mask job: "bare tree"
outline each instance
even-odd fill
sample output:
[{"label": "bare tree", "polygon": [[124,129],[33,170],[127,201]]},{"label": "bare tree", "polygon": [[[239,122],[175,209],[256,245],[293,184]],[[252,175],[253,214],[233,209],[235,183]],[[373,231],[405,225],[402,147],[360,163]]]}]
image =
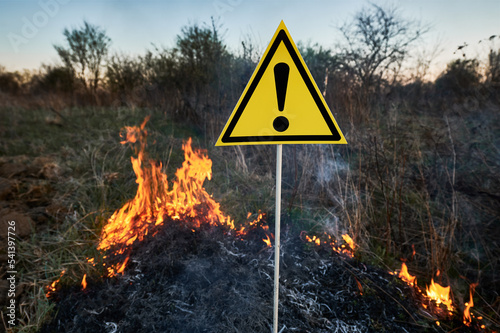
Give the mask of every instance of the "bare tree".
[{"label": "bare tree", "polygon": [[90,88],[92,92],[96,92],[100,79],[102,66],[107,55],[111,39],[107,36],[105,31],[99,27],[84,21],[83,27],[77,29],[73,28],[72,30],[64,29],[64,34],[67,43],[66,47],[53,45],[66,67],[70,69],[74,74],[83,84],[86,89]]},{"label": "bare tree", "polygon": [[339,28],[345,40],[341,47],[343,66],[359,80],[364,92],[368,92],[380,86],[383,82],[397,79],[403,62],[407,59],[409,51],[413,45],[428,29],[421,27],[419,22],[402,18],[396,8],[383,8],[372,3],[370,7],[366,7],[356,14],[353,21],[345,24]]}]

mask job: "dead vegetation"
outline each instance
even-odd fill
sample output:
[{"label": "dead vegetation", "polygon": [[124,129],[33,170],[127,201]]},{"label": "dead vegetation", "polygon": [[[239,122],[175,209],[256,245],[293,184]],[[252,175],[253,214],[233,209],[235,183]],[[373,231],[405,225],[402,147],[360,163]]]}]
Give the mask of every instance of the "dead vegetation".
[{"label": "dead vegetation", "polygon": [[[185,252],[150,239],[145,247],[136,246],[140,258],[122,279],[100,280],[98,271],[86,262],[86,257],[98,257],[96,246],[101,229],[113,212],[134,195],[136,184],[129,158],[132,153],[118,143],[120,130],[125,126],[140,124],[146,115],[151,115],[149,155],[162,163],[169,176],[182,161],[181,141],[193,136],[195,145],[206,148],[213,163],[214,178],[206,186],[230,216],[243,219],[247,212],[274,211],[274,146],[212,148],[214,143],[253,70],[256,57],[252,44],[245,43],[240,53],[231,55],[220,38],[216,24],[184,28],[174,49],[155,49],[136,59],[111,57],[108,68],[100,67],[104,77],[89,90],[69,68],[53,66],[31,75],[0,71],[0,211],[2,227],[9,218],[18,221],[19,323],[14,332],[35,332],[48,320],[47,330],[55,330],[54,316],[76,316],[78,321],[96,329],[111,331],[120,327],[138,327],[139,320],[120,323],[130,300],[140,315],[155,314],[154,323],[193,324],[193,330],[203,331],[207,322],[235,332],[251,321],[258,331],[269,330],[267,287],[256,284],[268,280],[272,258],[259,242],[232,240],[219,231],[190,234],[179,226],[162,232],[167,239],[174,238],[174,231],[184,236],[171,241],[178,246],[186,246]],[[402,57],[390,63],[390,73],[362,66],[371,54],[359,58],[355,47],[339,53],[315,45],[301,47],[301,52],[349,144],[345,147],[312,145],[284,147],[283,210],[290,230],[285,261],[298,280],[284,270],[283,311],[285,330],[320,331],[419,331],[474,330],[453,318],[437,328],[432,310],[425,314],[406,287],[405,291],[396,279],[384,273],[399,268],[403,259],[422,286],[434,278],[441,284],[451,286],[453,302],[461,312],[469,298],[469,286],[477,282],[473,312],[483,317],[488,330],[500,329],[499,225],[500,127],[499,53],[493,37],[486,59],[471,59],[464,55],[451,63],[434,82],[425,81],[425,73],[403,78],[399,66],[405,63]],[[327,252],[308,249],[297,236],[303,230],[337,235],[349,232],[358,246],[357,261],[341,261]],[[45,288],[65,270],[58,303],[45,299]],[[6,249],[0,249],[0,307],[4,309]],[[169,260],[164,267],[155,266],[165,277],[148,268],[145,261]],[[173,253],[174,257],[148,257],[143,251],[152,247],[161,254]],[[89,274],[89,291],[80,292],[80,283],[84,273]],[[152,297],[168,318],[161,318],[148,302]],[[375,6],[372,11],[388,22],[394,19]],[[208,298],[196,288],[183,285],[183,278],[207,292]],[[358,19],[371,15],[369,10],[359,14]],[[201,57],[198,62],[188,55],[196,53]],[[349,38],[355,38],[356,30],[349,30]],[[135,274],[147,274],[146,278],[138,279]],[[249,313],[242,311],[243,305],[250,307]]]},{"label": "dead vegetation", "polygon": [[[65,285],[55,295],[58,304],[55,318],[39,332],[93,332],[97,331],[186,332],[269,332],[272,321],[273,250],[265,246],[258,234],[249,233],[244,239],[237,239],[222,228],[202,228],[193,233],[187,221],[167,221],[158,234],[134,245],[132,262],[123,276],[107,280],[95,275],[88,280],[89,286],[83,291],[79,285]],[[370,332],[374,331],[413,332],[438,331],[435,324],[420,310],[411,288],[386,272],[351,259],[344,258],[328,249],[305,246],[294,229],[287,228],[283,242],[281,279],[280,330],[292,332]]]}]

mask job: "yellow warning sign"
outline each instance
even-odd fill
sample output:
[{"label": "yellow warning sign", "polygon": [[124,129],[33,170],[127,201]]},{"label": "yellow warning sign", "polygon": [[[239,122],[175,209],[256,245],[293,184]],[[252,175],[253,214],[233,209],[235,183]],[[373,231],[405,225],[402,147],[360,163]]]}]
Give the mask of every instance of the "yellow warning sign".
[{"label": "yellow warning sign", "polygon": [[279,26],[223,130],[215,146],[234,145],[280,144],[307,144],[318,143],[343,144],[347,143],[343,135],[304,62],[283,21]]}]

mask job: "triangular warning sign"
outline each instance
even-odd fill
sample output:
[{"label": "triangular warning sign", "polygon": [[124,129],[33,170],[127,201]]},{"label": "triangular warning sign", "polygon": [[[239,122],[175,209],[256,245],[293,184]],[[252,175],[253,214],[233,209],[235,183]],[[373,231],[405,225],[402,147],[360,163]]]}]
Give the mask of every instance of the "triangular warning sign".
[{"label": "triangular warning sign", "polygon": [[223,130],[215,146],[234,145],[280,144],[307,144],[318,143],[343,144],[347,143],[343,135],[304,62],[283,21],[279,26]]}]

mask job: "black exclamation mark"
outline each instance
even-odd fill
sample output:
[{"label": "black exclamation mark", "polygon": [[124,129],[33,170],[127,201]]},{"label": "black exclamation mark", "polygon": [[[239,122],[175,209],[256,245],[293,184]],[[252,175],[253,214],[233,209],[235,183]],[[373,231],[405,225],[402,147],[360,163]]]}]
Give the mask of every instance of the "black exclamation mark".
[{"label": "black exclamation mark", "polygon": [[[277,98],[278,106],[279,111],[283,111],[285,102],[289,72],[289,67],[286,63],[282,62],[275,65],[274,68],[275,82]],[[273,125],[274,129],[279,132],[284,132],[289,126],[289,122],[287,118],[283,116],[279,116],[273,120]]]}]

